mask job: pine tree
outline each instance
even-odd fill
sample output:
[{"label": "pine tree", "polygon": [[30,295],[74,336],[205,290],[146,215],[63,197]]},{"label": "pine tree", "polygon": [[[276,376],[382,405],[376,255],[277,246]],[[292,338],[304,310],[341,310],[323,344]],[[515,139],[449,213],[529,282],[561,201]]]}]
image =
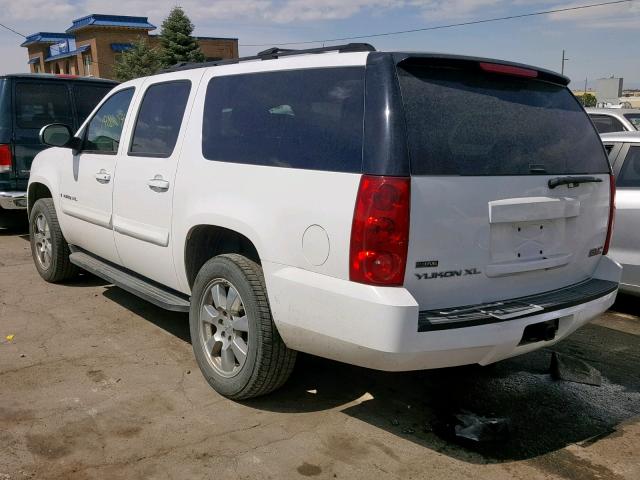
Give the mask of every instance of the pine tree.
[{"label": "pine tree", "polygon": [[203,62],[205,58],[195,38],[191,35],[193,31],[194,26],[181,7],[174,7],[167,18],[163,21],[160,37],[162,48],[162,61],[164,66],[168,67],[176,64],[180,62]]},{"label": "pine tree", "polygon": [[141,36],[133,44],[132,48],[122,53],[116,62],[113,68],[113,72],[116,79],[120,81],[125,81],[136,78],[156,74],[162,67],[161,53],[158,50],[149,46],[145,40]]}]

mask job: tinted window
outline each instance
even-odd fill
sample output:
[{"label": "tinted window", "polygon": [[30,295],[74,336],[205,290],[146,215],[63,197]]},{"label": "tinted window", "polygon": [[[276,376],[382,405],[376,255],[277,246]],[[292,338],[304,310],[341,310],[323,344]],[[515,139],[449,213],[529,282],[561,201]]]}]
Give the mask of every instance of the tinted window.
[{"label": "tinted window", "polygon": [[176,81],[152,85],[146,91],[137,118],[132,141],[129,153],[133,155],[167,157],[171,155],[175,146],[192,84],[188,81]]},{"label": "tinted window", "polygon": [[565,87],[539,81],[456,69],[418,66],[407,69],[398,69],[407,123],[412,173],[419,175],[506,175],[608,173],[608,163],[601,143],[589,120],[576,100]]},{"label": "tinted window", "polygon": [[78,115],[78,122],[79,124],[83,122],[107,93],[114,87],[112,86],[88,85],[74,85],[74,92],[76,108]]},{"label": "tinted window", "polygon": [[592,113],[591,118],[599,133],[605,133],[625,131],[625,129],[621,122],[615,118],[611,116],[605,115],[593,115]]},{"label": "tinted window", "polygon": [[635,146],[630,148],[626,157],[618,178],[617,183],[616,181],[618,187],[640,187],[640,147]]},{"label": "tinted window", "polygon": [[364,87],[364,69],[356,67],[273,72],[219,77],[212,79],[208,86],[205,104],[203,128],[203,154],[207,159],[283,167],[350,172],[361,172]]},{"label": "tinted window", "polygon": [[87,125],[83,150],[108,154],[114,154],[117,152],[120,139],[126,114],[133,95],[134,89],[126,89],[113,94],[99,109]]},{"label": "tinted window", "polygon": [[636,130],[640,130],[640,113],[638,114],[625,114],[625,118],[626,118],[632,123]]},{"label": "tinted window", "polygon": [[11,102],[11,82],[0,78],[0,143],[9,143],[11,140],[11,125],[12,123],[10,106]]},{"label": "tinted window", "polygon": [[51,123],[63,123],[73,127],[73,118],[68,88],[65,84],[49,82],[50,83],[17,83],[16,88],[16,116],[18,128],[37,129]]}]

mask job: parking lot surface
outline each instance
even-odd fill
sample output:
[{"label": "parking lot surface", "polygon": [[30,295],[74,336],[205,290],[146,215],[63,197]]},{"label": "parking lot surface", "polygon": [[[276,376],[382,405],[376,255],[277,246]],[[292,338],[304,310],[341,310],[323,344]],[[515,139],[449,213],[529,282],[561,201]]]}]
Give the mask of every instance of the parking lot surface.
[{"label": "parking lot surface", "polygon": [[[640,310],[637,299],[622,296],[614,309],[558,345],[486,368],[471,367],[399,374],[382,373],[303,355],[286,387],[269,396],[241,403],[229,401],[215,393],[201,376],[192,355],[187,315],[166,312],[87,274],[66,285],[50,285],[40,279],[31,261],[28,236],[20,232],[0,232],[0,480],[27,479],[118,479],[331,478],[360,479],[415,478],[532,479],[640,479]],[[504,419],[509,431],[493,441],[460,443],[445,434],[447,421],[459,413]],[[601,387],[553,380],[548,373],[552,350],[585,360],[603,374]]]}]

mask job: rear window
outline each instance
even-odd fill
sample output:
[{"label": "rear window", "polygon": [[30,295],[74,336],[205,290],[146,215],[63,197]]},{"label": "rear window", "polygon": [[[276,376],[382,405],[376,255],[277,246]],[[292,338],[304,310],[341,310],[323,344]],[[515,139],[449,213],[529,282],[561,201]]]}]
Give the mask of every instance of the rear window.
[{"label": "rear window", "polygon": [[16,118],[18,127],[28,129],[38,129],[50,123],[62,123],[74,127],[68,88],[65,84],[52,82],[44,83],[37,83],[17,83],[16,88]]},{"label": "rear window", "polygon": [[364,68],[358,67],[332,68],[284,71],[215,77],[209,83],[206,95],[203,125],[203,156],[208,159],[249,164],[345,172],[360,172],[362,161],[362,140],[364,100]]},{"label": "rear window", "polygon": [[625,187],[640,188],[640,147],[633,146],[630,147],[617,181],[617,187]]},{"label": "rear window", "polygon": [[96,85],[74,85],[74,93],[76,106],[76,110],[78,114],[78,123],[81,124],[89,115],[106,94],[113,88],[113,85],[108,86]]},{"label": "rear window", "polygon": [[603,115],[591,114],[590,116],[596,128],[599,133],[603,133],[620,132],[626,130],[623,125],[619,120],[612,116],[607,115]]},{"label": "rear window", "polygon": [[634,126],[636,130],[640,130],[640,113],[636,114],[625,114],[625,117]]},{"label": "rear window", "polygon": [[475,176],[556,174],[609,173],[608,162],[598,136],[587,116],[570,92],[564,87],[540,81],[459,69],[421,66],[412,66],[398,70],[407,124],[412,173],[418,175],[462,175]]}]

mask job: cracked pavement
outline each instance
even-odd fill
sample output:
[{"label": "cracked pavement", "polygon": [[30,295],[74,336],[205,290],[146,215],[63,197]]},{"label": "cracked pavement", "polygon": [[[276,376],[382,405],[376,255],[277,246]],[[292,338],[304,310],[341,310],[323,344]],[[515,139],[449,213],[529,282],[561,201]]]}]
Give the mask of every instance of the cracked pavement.
[{"label": "cracked pavement", "polygon": [[[551,350],[543,350],[486,368],[474,367],[396,374],[378,372],[302,355],[290,382],[271,396],[240,403],[229,401],[215,393],[201,376],[191,352],[187,315],[166,312],[88,275],[65,285],[49,285],[39,278],[31,260],[27,235],[19,232],[0,232],[0,479],[249,479],[327,478],[364,479],[423,478],[524,479],[640,479],[640,325],[638,299],[623,296],[613,310],[553,348],[585,360],[602,372],[604,384],[600,387],[553,381],[548,373]],[[459,411],[509,418],[512,433],[505,443],[460,446],[436,435],[432,429],[437,420]]]}]

